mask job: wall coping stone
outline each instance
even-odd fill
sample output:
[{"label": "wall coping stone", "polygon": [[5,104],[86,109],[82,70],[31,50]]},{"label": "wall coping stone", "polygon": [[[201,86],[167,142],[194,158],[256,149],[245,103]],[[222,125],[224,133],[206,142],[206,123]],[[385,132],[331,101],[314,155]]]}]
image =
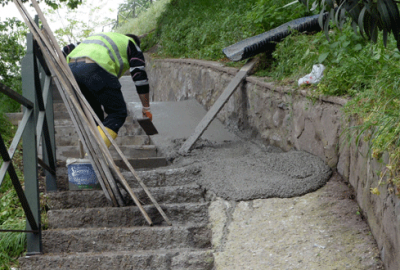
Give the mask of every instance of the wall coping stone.
[{"label": "wall coping stone", "polygon": [[[229,74],[233,76],[240,70],[233,67],[227,67],[220,63],[213,61],[202,60],[194,59],[178,59],[168,58],[166,59],[152,59],[152,61],[157,62],[166,62],[183,64],[201,66],[213,69],[217,71]],[[266,82],[260,77],[253,76],[249,76],[245,78],[246,82],[249,82],[276,92],[283,93],[289,93],[294,91],[290,87],[278,85],[272,82]],[[333,96],[327,96],[321,95],[318,100],[322,101],[343,106],[348,102],[348,98]],[[310,93],[305,90],[299,90],[300,94],[306,97],[311,97]]]}]

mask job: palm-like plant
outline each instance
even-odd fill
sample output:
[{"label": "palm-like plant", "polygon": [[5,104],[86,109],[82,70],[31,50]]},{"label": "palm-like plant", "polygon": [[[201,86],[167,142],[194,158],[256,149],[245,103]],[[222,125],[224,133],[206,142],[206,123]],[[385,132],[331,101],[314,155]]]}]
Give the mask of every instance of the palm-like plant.
[{"label": "palm-like plant", "polygon": [[[327,34],[329,26],[329,21],[333,21],[340,28],[347,17],[351,17],[354,30],[358,25],[361,35],[375,42],[378,40],[378,32],[382,30],[384,44],[386,45],[388,35],[392,33],[397,42],[397,46],[400,51],[400,18],[398,1],[392,0],[316,0],[312,3],[313,8],[318,8],[320,11],[320,24]],[[297,0],[308,7],[311,1],[307,0]],[[322,15],[327,12],[329,13],[328,19],[324,21]]]}]

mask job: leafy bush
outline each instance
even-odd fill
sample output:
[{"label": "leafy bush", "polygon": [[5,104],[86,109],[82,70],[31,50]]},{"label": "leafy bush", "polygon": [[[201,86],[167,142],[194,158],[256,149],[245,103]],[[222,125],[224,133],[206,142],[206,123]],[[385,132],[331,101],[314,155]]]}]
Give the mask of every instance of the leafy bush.
[{"label": "leafy bush", "polygon": [[[21,89],[20,62],[25,52],[25,46],[20,44],[24,44],[24,36],[26,32],[26,27],[19,21],[14,18],[7,21],[0,22],[0,42],[1,46],[0,55],[0,82],[21,94]],[[0,94],[0,113],[19,111],[19,104],[3,94]]]}]

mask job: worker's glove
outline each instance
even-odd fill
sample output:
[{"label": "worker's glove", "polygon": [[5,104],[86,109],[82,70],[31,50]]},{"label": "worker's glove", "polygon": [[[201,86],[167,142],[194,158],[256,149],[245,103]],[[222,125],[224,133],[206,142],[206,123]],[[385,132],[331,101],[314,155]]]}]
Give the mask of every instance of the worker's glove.
[{"label": "worker's glove", "polygon": [[143,117],[149,118],[152,122],[152,114],[150,110],[150,107],[143,107],[142,109],[142,113]]}]

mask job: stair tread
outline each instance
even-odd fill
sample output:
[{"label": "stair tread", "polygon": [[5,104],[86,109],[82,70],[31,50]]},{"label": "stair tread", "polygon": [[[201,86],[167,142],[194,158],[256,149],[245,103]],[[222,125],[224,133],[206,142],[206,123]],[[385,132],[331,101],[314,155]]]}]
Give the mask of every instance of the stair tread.
[{"label": "stair tread", "polygon": [[[144,226],[148,225],[138,207],[134,206],[129,206],[125,207],[109,207],[87,208],[77,208],[58,210],[48,210],[48,223],[50,229],[59,228],[69,228],[78,227],[82,228],[103,227],[134,226]],[[161,208],[167,216],[173,225],[192,224],[206,224],[208,220],[208,203],[203,202],[201,203],[187,203],[165,204],[160,204]],[[144,205],[143,208],[151,219],[154,225],[166,224],[164,219],[154,205]]]},{"label": "stair tread", "polygon": [[[51,209],[63,209],[81,207],[93,208],[94,207],[103,207],[110,206],[110,202],[106,198],[102,190],[78,190],[74,191],[65,191],[46,193],[49,200],[48,204]],[[173,186],[155,187],[147,188],[157,202],[161,204],[172,203],[204,202],[203,189],[195,183],[189,184],[178,186]],[[132,189],[133,192],[143,205],[152,204],[146,193],[140,188]],[[127,201],[127,205],[132,205],[134,204],[131,198],[127,195],[123,196]]]},{"label": "stair tread", "polygon": [[163,249],[140,251],[116,251],[97,252],[65,253],[49,253],[42,255],[20,258],[20,266],[26,266],[30,269],[83,269],[87,270],[112,269],[124,269],[159,270],[171,269],[178,270],[190,269],[193,270],[209,270],[213,269],[214,258],[211,249],[193,248],[179,248],[177,249]]},{"label": "stair tread", "polygon": [[[68,252],[62,253],[47,253],[40,255],[35,255],[35,257],[62,257],[91,256],[99,256],[97,255],[106,256],[131,255],[141,255],[145,254],[152,255],[156,255],[172,253],[180,252],[201,253],[209,253],[211,249],[207,248],[175,248],[171,249],[162,249],[146,250],[124,251],[115,251],[93,252],[74,252],[66,253]],[[29,258],[31,256],[25,256]]]},{"label": "stair tread", "polygon": [[211,231],[206,224],[201,225],[197,224],[189,224],[191,225],[159,226],[147,226],[100,228],[76,228],[56,229],[46,230],[42,232],[43,238],[43,250],[45,253],[50,252],[56,253],[71,252],[88,252],[113,251],[142,250],[170,248],[211,248]]}]

